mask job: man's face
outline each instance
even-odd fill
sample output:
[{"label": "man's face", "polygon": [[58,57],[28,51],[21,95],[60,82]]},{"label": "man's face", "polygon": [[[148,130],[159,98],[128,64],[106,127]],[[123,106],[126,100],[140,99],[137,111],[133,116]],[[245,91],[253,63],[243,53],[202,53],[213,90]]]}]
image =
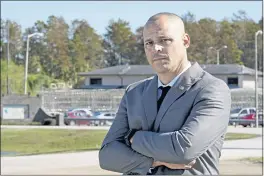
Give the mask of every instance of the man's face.
[{"label": "man's face", "polygon": [[186,53],[186,48],[188,48],[190,41],[188,34],[184,34],[184,28],[180,22],[176,22],[173,20],[166,18],[160,18],[154,22],[149,24],[145,27],[143,32],[144,44],[145,52],[149,63],[157,73],[174,72],[182,63],[187,58]]}]

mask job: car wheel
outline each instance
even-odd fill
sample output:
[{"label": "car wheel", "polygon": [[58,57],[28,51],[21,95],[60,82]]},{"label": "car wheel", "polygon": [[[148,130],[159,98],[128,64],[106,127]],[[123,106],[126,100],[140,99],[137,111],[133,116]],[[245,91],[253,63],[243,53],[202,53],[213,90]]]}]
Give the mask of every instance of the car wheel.
[{"label": "car wheel", "polygon": [[243,127],[247,127],[247,125],[242,125]]},{"label": "car wheel", "polygon": [[70,123],[70,126],[75,126],[76,125],[75,121],[70,121],[69,125]]}]

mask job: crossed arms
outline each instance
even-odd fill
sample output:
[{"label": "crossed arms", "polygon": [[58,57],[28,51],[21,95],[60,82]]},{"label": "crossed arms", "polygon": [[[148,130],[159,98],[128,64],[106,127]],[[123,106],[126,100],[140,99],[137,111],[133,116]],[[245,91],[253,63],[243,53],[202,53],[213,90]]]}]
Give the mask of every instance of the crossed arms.
[{"label": "crossed arms", "polygon": [[126,173],[133,172],[145,175],[152,165],[154,161],[159,161],[177,164],[188,164],[200,156],[221,136],[225,133],[228,122],[231,102],[229,89],[220,81],[220,85],[218,81],[203,88],[196,96],[194,105],[191,112],[182,128],[178,131],[163,133],[158,133],[147,131],[139,131],[134,134],[131,148],[124,143],[124,137],[129,129],[127,115],[127,98],[125,94],[121,101],[119,109],[114,122],[106,136],[99,154],[99,159],[101,168],[117,172]]}]

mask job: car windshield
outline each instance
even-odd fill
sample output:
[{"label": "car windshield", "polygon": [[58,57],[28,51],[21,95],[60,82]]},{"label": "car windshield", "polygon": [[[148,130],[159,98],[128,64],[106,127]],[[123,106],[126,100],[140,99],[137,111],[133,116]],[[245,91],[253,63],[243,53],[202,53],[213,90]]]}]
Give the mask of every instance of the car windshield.
[{"label": "car windshield", "polygon": [[236,108],[238,109],[233,109],[231,112],[231,114],[238,113],[240,112],[241,108]]}]

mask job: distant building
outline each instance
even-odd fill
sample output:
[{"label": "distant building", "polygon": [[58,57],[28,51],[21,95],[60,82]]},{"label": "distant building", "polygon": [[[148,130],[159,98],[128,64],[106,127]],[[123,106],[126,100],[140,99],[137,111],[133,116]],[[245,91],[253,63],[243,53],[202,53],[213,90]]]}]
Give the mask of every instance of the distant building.
[{"label": "distant building", "polygon": [[[96,70],[89,72],[84,72],[78,73],[78,77],[85,77],[84,85],[79,88],[85,88],[89,89],[96,88],[122,88],[132,83],[155,75],[155,73],[149,65],[121,65]],[[250,88],[255,89],[255,70],[241,65],[231,64],[221,64],[219,65],[201,65],[202,68],[207,72],[222,80],[231,88]],[[262,76],[263,76],[262,72],[259,72],[258,87],[262,87]]]}]

